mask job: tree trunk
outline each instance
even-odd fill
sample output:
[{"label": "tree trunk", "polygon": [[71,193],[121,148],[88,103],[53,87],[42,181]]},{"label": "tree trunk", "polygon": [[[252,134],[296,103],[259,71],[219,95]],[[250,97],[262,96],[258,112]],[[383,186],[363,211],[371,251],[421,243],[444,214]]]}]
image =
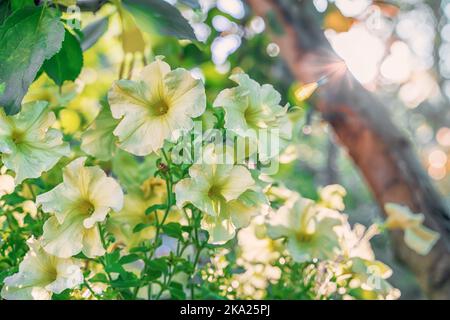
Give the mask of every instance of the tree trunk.
[{"label": "tree trunk", "polygon": [[396,256],[414,272],[423,290],[432,299],[450,299],[450,214],[443,201],[420,164],[410,143],[394,125],[387,110],[379,100],[361,86],[347,71],[342,62],[333,51],[314,17],[316,13],[311,6],[312,0],[246,0],[256,14],[264,18],[273,40],[279,45],[281,54],[295,78],[299,81],[305,83],[316,81],[325,75],[329,75],[329,80],[319,92],[317,108],[333,128],[340,143],[347,151],[363,175],[381,209],[387,201],[406,205],[414,212],[422,212],[425,216],[425,225],[440,233],[440,239],[427,256],[418,255],[404,244],[402,231],[391,232]]}]

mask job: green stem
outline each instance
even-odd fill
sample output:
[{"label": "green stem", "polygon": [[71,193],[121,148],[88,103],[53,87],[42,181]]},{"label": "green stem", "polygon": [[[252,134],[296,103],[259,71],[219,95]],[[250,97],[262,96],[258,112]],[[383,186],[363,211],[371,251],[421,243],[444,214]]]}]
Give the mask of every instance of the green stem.
[{"label": "green stem", "polygon": [[[156,230],[153,245],[152,251],[150,253],[149,257],[146,257],[145,262],[144,270],[142,274],[141,278],[145,277],[148,271],[148,263],[153,257],[158,245],[161,231],[162,227],[167,219],[172,205],[172,188],[173,184],[170,172],[170,160],[167,156],[166,152],[162,148],[162,153],[165,160],[167,164],[167,168],[169,168],[168,172],[166,172],[164,176],[166,183],[166,189],[167,195],[166,208],[162,220],[158,222],[158,214],[155,215],[156,219]],[[152,295],[151,283],[148,283],[149,287],[147,295],[150,300]],[[136,298],[141,285],[134,288],[133,297]],[[157,300],[161,296],[162,292],[159,292],[156,297]],[[171,278],[169,276],[169,281]],[[162,288],[165,286],[163,284]]]},{"label": "green stem", "polygon": [[[105,257],[99,257],[98,260],[101,264],[102,265],[107,277],[110,284],[111,284],[113,280],[111,275],[107,269],[107,264],[104,258]],[[106,252],[107,250],[107,242],[101,225],[97,223],[99,232],[102,245],[105,250]],[[123,299],[123,297],[120,291],[117,291],[118,296],[122,299]]]}]

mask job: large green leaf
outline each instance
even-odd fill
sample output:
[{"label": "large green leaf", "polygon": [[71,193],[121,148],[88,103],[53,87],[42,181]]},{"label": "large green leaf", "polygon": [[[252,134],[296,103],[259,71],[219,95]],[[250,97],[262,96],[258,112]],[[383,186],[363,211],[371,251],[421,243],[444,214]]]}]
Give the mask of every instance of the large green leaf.
[{"label": "large green leaf", "polygon": [[13,11],[15,11],[24,7],[29,6],[34,6],[34,1],[32,0],[11,0],[11,7]]},{"label": "large green leaf", "polygon": [[60,51],[50,59],[44,62],[44,70],[47,74],[57,85],[61,86],[66,81],[74,81],[80,73],[83,65],[83,53],[78,39],[68,31],[66,29],[64,40]]},{"label": "large green leaf", "polygon": [[139,27],[144,31],[152,33],[153,32],[157,32],[166,35],[174,36],[181,39],[197,40],[196,39],[194,32],[188,21],[182,16],[178,9],[163,0],[123,0],[122,2],[124,6],[134,17]]},{"label": "large green leaf", "polygon": [[60,15],[58,11],[54,9],[46,7],[31,7],[27,6],[13,13],[0,28],[0,83],[5,82],[5,92],[0,98],[0,106],[4,107],[8,114],[16,114],[20,109],[21,102],[29,87],[35,78],[44,61],[50,58],[60,50],[64,36],[64,28],[63,24],[60,20]]},{"label": "large green leaf", "polygon": [[88,25],[82,30],[83,36],[81,43],[82,50],[85,51],[92,47],[108,29],[108,17],[104,17]]},{"label": "large green leaf", "polygon": [[2,1],[0,0],[0,25],[4,24],[3,23],[9,15],[11,11],[10,8],[8,1]]}]

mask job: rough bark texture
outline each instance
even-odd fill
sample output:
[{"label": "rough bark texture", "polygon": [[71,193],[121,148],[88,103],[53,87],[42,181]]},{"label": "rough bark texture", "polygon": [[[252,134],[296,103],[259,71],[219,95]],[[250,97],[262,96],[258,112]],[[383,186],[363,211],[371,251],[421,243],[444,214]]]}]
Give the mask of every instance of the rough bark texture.
[{"label": "rough bark texture", "polygon": [[400,203],[409,206],[413,212],[422,212],[425,216],[425,224],[441,234],[441,238],[428,256],[421,256],[412,251],[403,243],[403,232],[393,232],[392,237],[396,256],[414,272],[425,293],[431,298],[440,299],[450,299],[450,213],[418,161],[410,143],[394,125],[387,110],[378,99],[366,90],[342,67],[342,63],[333,51],[317,23],[309,0],[246,0],[254,13],[264,18],[274,41],[280,46],[282,56],[296,79],[305,83],[316,81],[325,74],[330,74],[330,80],[320,91],[317,106],[323,117],[333,128],[340,143],[347,151],[363,175],[381,209],[388,202]]}]

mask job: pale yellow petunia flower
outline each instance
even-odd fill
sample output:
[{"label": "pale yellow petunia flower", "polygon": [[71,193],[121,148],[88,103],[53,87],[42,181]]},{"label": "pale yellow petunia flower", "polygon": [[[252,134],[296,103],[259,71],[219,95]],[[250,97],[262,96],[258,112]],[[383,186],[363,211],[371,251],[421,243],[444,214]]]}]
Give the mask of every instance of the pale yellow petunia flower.
[{"label": "pale yellow petunia flower", "polygon": [[27,178],[38,178],[43,172],[52,168],[59,160],[62,156],[66,156],[70,153],[69,145],[63,141],[61,132],[51,127],[56,120],[54,113],[48,110],[48,103],[43,101],[37,101],[24,104],[21,112],[13,116],[6,116],[3,110],[0,108],[0,152],[2,161],[7,168],[15,172],[15,181],[17,185]]},{"label": "pale yellow petunia flower", "polygon": [[335,227],[341,225],[342,219],[338,212],[325,208],[319,207],[311,200],[299,197],[296,201],[289,201],[270,216],[268,223],[268,234],[272,239],[287,238],[287,248],[293,259],[297,262],[305,262],[317,259],[322,260],[331,258],[335,256],[340,247],[340,240]]},{"label": "pale yellow petunia flower", "polygon": [[84,166],[86,158],[82,157],[71,162],[63,171],[63,182],[50,191],[37,197],[36,202],[42,206],[42,211],[54,214],[44,223],[43,248],[49,253],[63,258],[67,258],[82,252],[89,257],[93,257],[103,255],[105,250],[102,246],[97,223],[104,221],[111,210],[118,211],[123,207],[123,193],[118,183],[112,178],[106,176],[105,172],[96,166],[92,167]]},{"label": "pale yellow petunia flower", "polygon": [[83,283],[83,275],[79,265],[74,259],[60,258],[50,255],[43,250],[41,241],[32,238],[28,241],[29,251],[19,266],[19,272],[4,279],[4,286],[1,292],[2,298],[10,300],[50,300],[53,293],[60,293],[66,289],[72,289]]},{"label": "pale yellow petunia flower", "polygon": [[[214,107],[223,107],[225,111],[225,128],[239,136],[248,138],[254,146],[258,146],[259,157],[264,160],[270,159],[278,155],[287,140],[291,139],[293,126],[289,119],[287,112],[289,108],[280,106],[281,96],[271,85],[267,84],[261,85],[244,73],[231,75],[230,79],[239,85],[230,89],[222,90],[214,101]],[[278,148],[270,144],[269,141],[275,138],[280,138]]]},{"label": "pale yellow petunia flower", "polygon": [[120,80],[115,82],[109,92],[108,97],[113,117],[121,120],[113,132],[119,139],[119,147],[135,155],[142,156],[155,152],[162,148],[165,140],[177,140],[181,134],[193,128],[193,118],[199,117],[206,109],[206,99],[204,87],[202,82],[193,78],[189,71],[179,68],[171,71],[170,66],[159,58],[144,68],[136,81],[128,80]]},{"label": "pale yellow petunia flower", "polygon": [[245,167],[240,165],[224,164],[217,164],[211,161],[217,157],[215,153],[213,144],[205,147],[205,154],[212,154],[205,157],[209,158],[208,164],[196,164],[192,166],[189,171],[190,178],[183,179],[175,185],[175,190],[178,207],[182,208],[185,204],[190,203],[205,213],[203,222],[203,226],[210,234],[210,241],[216,243],[224,242],[229,240],[234,236],[237,229],[248,225],[252,216],[258,212],[258,206],[259,200],[252,188],[255,188],[255,182],[251,175],[250,171]]}]

